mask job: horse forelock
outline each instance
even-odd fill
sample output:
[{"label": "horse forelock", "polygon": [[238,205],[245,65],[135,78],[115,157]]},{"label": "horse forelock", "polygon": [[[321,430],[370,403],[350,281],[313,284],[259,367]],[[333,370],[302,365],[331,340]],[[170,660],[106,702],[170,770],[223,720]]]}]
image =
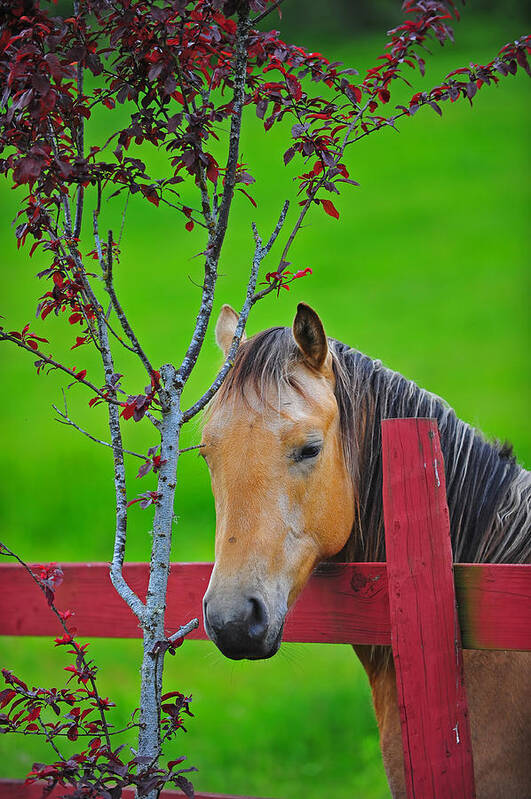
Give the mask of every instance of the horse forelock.
[{"label": "horse forelock", "polygon": [[289,386],[301,390],[294,374],[295,367],[302,362],[302,357],[289,328],[274,327],[258,333],[241,344],[237,351],[233,366],[210,405],[209,414],[221,405],[236,400],[247,401],[249,388],[260,400],[265,402],[271,388],[275,388],[279,394],[284,386]]},{"label": "horse forelock", "polygon": [[[458,562],[525,562],[531,558],[531,475],[517,464],[509,445],[488,442],[478,431],[459,419],[446,402],[373,359],[333,339],[328,339],[332,357],[344,457],[351,477],[357,504],[354,528],[346,546],[336,559],[354,561],[385,561],[385,543],[382,502],[381,421],[386,418],[433,417],[438,421],[444,458],[454,560]],[[272,387],[281,393],[283,385],[302,391],[294,372],[303,359],[289,328],[275,327],[257,334],[241,345],[236,355],[234,365],[211,405],[211,413],[219,406],[238,398],[245,400],[249,388],[264,402]]]}]

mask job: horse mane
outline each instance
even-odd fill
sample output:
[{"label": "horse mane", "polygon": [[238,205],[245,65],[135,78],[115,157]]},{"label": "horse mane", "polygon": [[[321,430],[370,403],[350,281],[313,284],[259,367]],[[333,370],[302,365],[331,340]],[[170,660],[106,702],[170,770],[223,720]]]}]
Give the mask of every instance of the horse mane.
[{"label": "horse mane", "polygon": [[[531,474],[517,464],[510,445],[487,441],[481,433],[459,419],[445,401],[367,356],[331,338],[329,342],[336,382],[335,393],[340,415],[340,426],[345,459],[352,478],[356,498],[356,517],[350,537],[344,549],[333,559],[343,561],[385,561],[385,547],[382,500],[381,421],[387,418],[432,417],[437,419],[444,458],[454,562],[520,563],[531,560]],[[229,401],[236,394],[245,397],[249,385],[262,398],[271,387],[277,387],[279,396],[283,385],[297,386],[292,370],[303,359],[289,328],[275,327],[257,334],[239,347],[233,367],[213,402],[213,406]]]}]

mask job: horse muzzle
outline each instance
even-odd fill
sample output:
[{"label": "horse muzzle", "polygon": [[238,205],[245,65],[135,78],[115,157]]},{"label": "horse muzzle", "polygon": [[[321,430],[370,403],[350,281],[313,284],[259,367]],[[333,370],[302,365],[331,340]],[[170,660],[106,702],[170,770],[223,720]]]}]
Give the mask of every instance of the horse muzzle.
[{"label": "horse muzzle", "polygon": [[233,597],[228,601],[207,591],[203,603],[205,629],[209,637],[226,657],[237,660],[242,659],[252,660],[269,658],[277,652],[281,642],[283,627],[283,616],[279,624],[271,619],[271,615],[264,600],[256,594],[237,598]]}]

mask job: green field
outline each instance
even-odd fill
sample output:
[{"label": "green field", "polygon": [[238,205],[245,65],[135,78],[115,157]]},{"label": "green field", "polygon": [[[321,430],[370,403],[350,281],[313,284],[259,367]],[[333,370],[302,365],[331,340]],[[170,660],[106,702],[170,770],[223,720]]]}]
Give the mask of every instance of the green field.
[{"label": "green field", "polygon": [[[342,192],[339,222],[315,209],[290,254],[295,268],[312,267],[314,274],[255,307],[248,332],[292,321],[297,301],[304,300],[319,310],[329,334],[364,351],[446,398],[461,417],[491,436],[512,440],[521,463],[531,464],[529,413],[527,234],[529,94],[528,76],[520,72],[478,92],[472,110],[465,102],[444,105],[442,120],[428,108],[400,123],[400,135],[389,129],[366,139],[346,158],[351,175],[362,187]],[[171,749],[172,756],[184,753],[200,769],[194,784],[201,789],[293,799],[319,797],[381,799],[388,796],[365,677],[349,646],[285,645],[271,662],[235,663],[224,660],[210,643],[188,641],[167,664],[166,687],[193,694],[195,717]],[[111,455],[89,440],[55,422],[51,403],[61,403],[61,379],[55,374],[36,377],[30,357],[5,343],[1,348],[4,410],[1,416],[0,538],[28,561],[110,560],[113,540],[113,489]],[[117,281],[123,304],[154,364],[180,360],[189,339],[199,299],[202,231],[185,232],[181,215],[136,199],[129,204]],[[251,189],[259,207],[255,210],[241,194],[234,199],[230,233],[223,252],[216,309],[225,301],[240,307],[252,251],[251,220],[268,236],[285,198],[293,198],[297,162],[283,168],[281,154],[287,147],[287,129],[263,133],[262,123],[250,113],[246,119],[241,155],[258,182]],[[28,264],[28,250],[18,252],[10,223],[16,211],[17,195],[1,185],[2,312],[6,329],[20,329],[28,320],[37,334],[49,337],[54,355],[88,370],[88,377],[101,382],[95,357],[83,349],[69,353],[73,331],[50,315],[45,322],[33,321],[36,299],[47,289],[32,276],[47,265],[39,254]],[[193,452],[180,460],[173,560],[212,560],[214,513],[205,465]],[[436,84],[454,67],[490,60],[502,45],[525,32],[520,21],[479,19],[465,9],[454,47],[435,50],[424,81],[415,76],[415,90]],[[101,692],[117,701],[116,724],[123,724],[137,703],[139,642],[94,640],[91,649],[101,667]],[[34,684],[57,685],[63,678],[64,654],[42,639],[2,639],[0,663]],[[306,36],[305,45],[364,71],[382,49],[381,37],[326,42]],[[24,776],[34,760],[46,756],[37,741],[6,736],[0,739],[0,776]],[[70,415],[95,435],[106,437],[104,409],[89,410],[83,385],[68,391]],[[127,556],[130,561],[147,559],[151,514],[132,507]],[[221,361],[211,332],[186,396],[190,403],[207,385]],[[141,451],[156,441],[150,425],[130,422],[125,424],[128,448]],[[145,377],[128,356],[120,365],[132,394],[142,391]],[[119,230],[122,199],[105,206],[101,226]],[[134,480],[138,464],[131,463],[129,496],[153,488],[152,477]],[[101,143],[114,116],[98,117],[91,138]],[[199,442],[197,422],[186,431],[183,446]],[[164,156],[155,152],[152,160],[162,175]],[[82,251],[92,250],[88,225]],[[276,266],[273,252],[263,272]]]}]

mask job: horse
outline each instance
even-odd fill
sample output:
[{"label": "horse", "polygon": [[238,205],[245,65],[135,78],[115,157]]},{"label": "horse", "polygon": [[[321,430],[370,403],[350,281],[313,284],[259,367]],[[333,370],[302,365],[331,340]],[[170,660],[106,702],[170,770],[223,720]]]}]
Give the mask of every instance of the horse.
[{"label": "horse", "polygon": [[[225,656],[234,659],[271,658],[280,647],[285,617],[317,565],[323,561],[385,561],[385,547],[382,504],[381,419],[403,417],[436,417],[445,463],[454,562],[522,563],[531,560],[531,474],[517,464],[509,444],[489,443],[480,433],[459,419],[445,401],[367,356],[327,336],[317,312],[301,302],[291,328],[273,327],[241,342],[229,373],[210,405],[203,428],[201,453],[209,468],[216,509],[215,565],[203,603],[205,632]],[[478,799],[529,799],[531,795],[531,755],[529,748],[531,697],[529,652],[463,652]],[[406,797],[395,674],[390,647],[353,646],[367,673],[371,688],[384,765],[393,798]],[[227,356],[239,317],[231,306],[223,306],[216,324],[216,342]]]}]

